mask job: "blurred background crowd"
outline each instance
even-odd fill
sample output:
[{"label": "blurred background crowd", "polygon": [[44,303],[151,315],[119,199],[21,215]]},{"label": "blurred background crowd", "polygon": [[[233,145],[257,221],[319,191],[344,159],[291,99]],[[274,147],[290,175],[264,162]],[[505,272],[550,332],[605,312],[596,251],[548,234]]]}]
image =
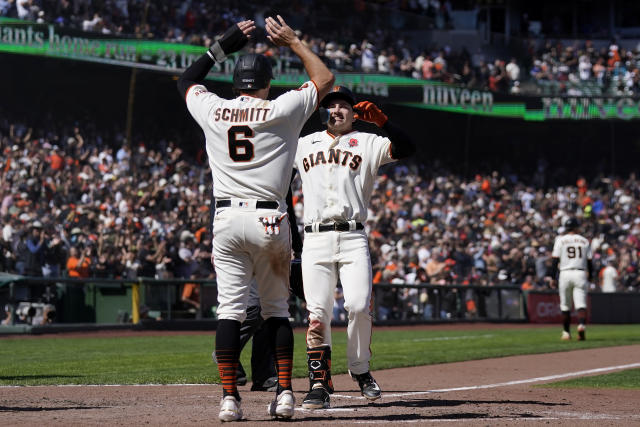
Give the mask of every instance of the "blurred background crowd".
[{"label": "blurred background crowd", "polygon": [[[297,28],[303,41],[335,70],[386,74],[465,85],[469,87],[516,94],[627,95],[638,93],[640,50],[626,49],[614,42],[596,47],[590,40],[579,40],[566,44],[521,30],[516,60],[504,52],[476,50],[471,52],[463,45],[453,46],[411,38],[395,29],[411,19],[417,19],[422,30],[433,28],[445,30],[454,28],[453,7],[471,8],[472,2],[441,0],[324,2],[316,0],[264,1],[249,2],[176,0],[159,2],[130,0],[0,0],[0,15],[121,37],[137,37],[206,46],[212,44],[211,36],[242,18],[254,19],[261,28],[265,17],[275,11],[286,11],[285,17],[293,28]],[[289,51],[268,45],[264,34],[258,33],[254,50],[273,57],[288,56]],[[528,20],[525,13],[521,20]]]},{"label": "blurred background crowd", "polygon": [[[49,276],[133,278],[140,277],[171,278],[214,277],[210,262],[211,180],[207,162],[200,156],[187,156],[180,148],[181,141],[160,141],[130,148],[125,144],[115,148],[103,143],[100,133],[71,124],[40,123],[37,128],[4,117],[0,121],[0,183],[0,215],[3,220],[0,256],[1,271],[36,276]],[[369,236],[376,283],[476,284],[485,285],[509,284],[530,289],[547,289],[551,250],[565,219],[575,215],[582,220],[582,232],[591,239],[596,273],[608,265],[615,266],[620,275],[619,290],[639,291],[638,256],[640,249],[640,181],[634,176],[581,178],[571,185],[547,186],[539,181],[548,174],[542,160],[535,175],[527,178],[496,172],[466,178],[438,165],[410,162],[385,168],[377,181],[366,226]],[[304,200],[297,179],[294,183],[294,203],[300,221]]]}]

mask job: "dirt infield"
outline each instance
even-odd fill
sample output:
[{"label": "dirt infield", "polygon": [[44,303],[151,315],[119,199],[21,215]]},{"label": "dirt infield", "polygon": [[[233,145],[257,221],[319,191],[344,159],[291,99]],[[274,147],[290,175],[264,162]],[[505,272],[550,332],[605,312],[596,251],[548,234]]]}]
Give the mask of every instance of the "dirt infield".
[{"label": "dirt infield", "polygon": [[[374,373],[384,392],[382,399],[373,404],[367,404],[359,394],[356,383],[344,374],[334,377],[336,391],[331,400],[332,409],[315,411],[297,410],[294,418],[296,422],[315,426],[343,424],[427,424],[444,422],[468,425],[512,425],[524,423],[531,425],[640,425],[640,390],[567,390],[533,387],[538,384],[579,376],[620,370],[623,366],[636,363],[640,368],[640,345],[535,355],[520,356],[380,371]],[[178,386],[56,386],[0,388],[0,425],[190,425],[217,424],[218,403],[221,392],[219,385],[182,385]],[[246,421],[242,425],[251,425],[269,420],[266,409],[272,393],[252,392],[247,385],[240,388]],[[300,403],[308,383],[307,379],[295,379],[294,384],[296,398]],[[609,368],[601,372],[589,372],[601,368]]]}]

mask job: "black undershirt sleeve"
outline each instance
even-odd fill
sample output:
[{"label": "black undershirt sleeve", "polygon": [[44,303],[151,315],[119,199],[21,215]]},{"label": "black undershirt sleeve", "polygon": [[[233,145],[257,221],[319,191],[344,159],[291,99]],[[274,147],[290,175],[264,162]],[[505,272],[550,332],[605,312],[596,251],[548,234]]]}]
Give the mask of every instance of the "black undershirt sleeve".
[{"label": "black undershirt sleeve", "polygon": [[393,124],[388,120],[383,126],[383,127],[391,141],[391,157],[397,160],[408,157],[416,152],[416,148],[415,144],[406,132],[397,126]]},{"label": "black undershirt sleeve", "polygon": [[177,88],[183,99],[185,98],[188,89],[195,84],[201,84],[215,63],[213,59],[208,54],[204,54],[183,72],[179,78],[177,84]]}]

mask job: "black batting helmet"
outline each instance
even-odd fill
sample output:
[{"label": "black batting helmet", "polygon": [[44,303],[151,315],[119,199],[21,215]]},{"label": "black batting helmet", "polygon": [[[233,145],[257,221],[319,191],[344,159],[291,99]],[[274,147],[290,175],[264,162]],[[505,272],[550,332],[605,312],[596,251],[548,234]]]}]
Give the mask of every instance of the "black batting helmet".
[{"label": "black batting helmet", "polygon": [[261,89],[266,88],[273,77],[273,73],[270,60],[266,56],[258,54],[247,54],[239,57],[236,63],[233,75],[233,87],[237,89]]},{"label": "black batting helmet", "polygon": [[337,99],[341,99],[347,102],[352,106],[355,104],[355,98],[351,90],[344,86],[334,86],[331,90],[323,99],[321,103],[322,107],[326,108],[331,100]]},{"label": "black batting helmet", "polygon": [[565,221],[564,225],[567,230],[576,230],[579,226],[579,221],[575,218],[571,217]]}]

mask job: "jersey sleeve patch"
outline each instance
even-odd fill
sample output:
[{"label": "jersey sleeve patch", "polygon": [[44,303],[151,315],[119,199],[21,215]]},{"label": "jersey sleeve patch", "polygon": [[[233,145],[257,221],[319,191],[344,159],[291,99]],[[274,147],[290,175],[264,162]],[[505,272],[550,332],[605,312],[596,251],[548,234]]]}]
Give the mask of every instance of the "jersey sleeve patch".
[{"label": "jersey sleeve patch", "polygon": [[215,94],[207,90],[206,86],[199,84],[191,85],[186,93],[185,97],[187,108],[192,116],[201,127],[204,127],[210,110],[218,98]]},{"label": "jersey sleeve patch", "polygon": [[209,92],[208,91],[205,86],[204,86],[200,84],[192,84],[187,90],[185,94],[185,102],[189,98],[189,94],[192,93],[192,95],[197,96],[201,95],[207,92]]}]

